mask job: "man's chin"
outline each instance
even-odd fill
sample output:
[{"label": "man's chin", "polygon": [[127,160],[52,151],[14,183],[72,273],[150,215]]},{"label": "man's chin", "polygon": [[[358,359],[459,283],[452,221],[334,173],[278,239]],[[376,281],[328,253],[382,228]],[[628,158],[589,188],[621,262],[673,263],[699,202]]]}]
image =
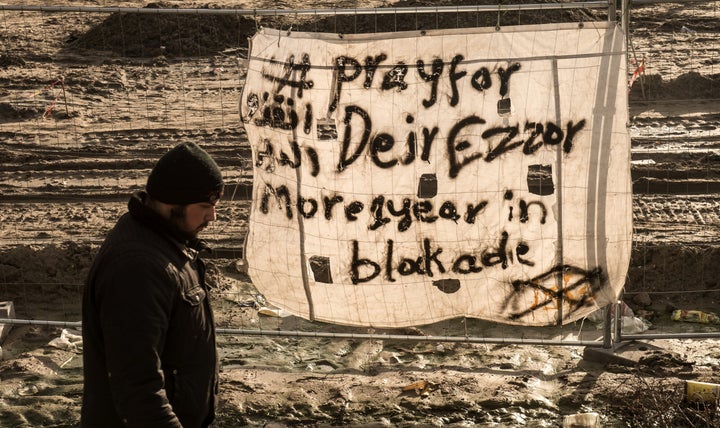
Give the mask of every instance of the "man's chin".
[{"label": "man's chin", "polygon": [[179,232],[182,237],[186,240],[191,240],[197,238],[199,233],[207,227],[207,223],[201,225],[192,231],[187,225],[182,222],[178,221],[174,221],[173,224],[176,231]]}]

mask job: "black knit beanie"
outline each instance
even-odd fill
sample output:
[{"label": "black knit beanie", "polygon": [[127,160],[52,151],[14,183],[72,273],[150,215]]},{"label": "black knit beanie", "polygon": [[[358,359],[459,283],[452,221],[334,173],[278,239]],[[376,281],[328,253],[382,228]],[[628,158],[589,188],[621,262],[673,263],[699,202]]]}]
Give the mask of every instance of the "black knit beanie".
[{"label": "black knit beanie", "polygon": [[150,197],[161,202],[174,205],[184,205],[202,202],[209,202],[213,203],[221,196],[224,185],[221,172],[218,166],[208,153],[194,143],[182,143],[172,149],[160,158],[150,173],[146,186],[146,190]]}]

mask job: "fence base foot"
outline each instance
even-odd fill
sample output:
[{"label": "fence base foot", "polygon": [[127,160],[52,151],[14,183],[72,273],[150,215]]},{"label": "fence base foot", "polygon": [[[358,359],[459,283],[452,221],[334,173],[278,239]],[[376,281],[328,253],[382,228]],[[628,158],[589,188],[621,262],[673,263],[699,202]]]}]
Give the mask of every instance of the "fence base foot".
[{"label": "fence base foot", "polygon": [[610,348],[586,347],[583,352],[583,360],[594,362],[605,364],[618,364],[628,366],[635,366],[640,360],[651,352],[662,348],[644,342],[634,341],[621,342],[616,344]]}]

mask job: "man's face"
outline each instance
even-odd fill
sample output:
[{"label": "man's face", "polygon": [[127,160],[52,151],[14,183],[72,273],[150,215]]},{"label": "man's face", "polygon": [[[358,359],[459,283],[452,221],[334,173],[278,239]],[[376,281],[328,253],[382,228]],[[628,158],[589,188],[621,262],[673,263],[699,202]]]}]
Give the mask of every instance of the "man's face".
[{"label": "man's face", "polygon": [[183,206],[176,206],[171,209],[171,220],[180,231],[192,238],[196,237],[200,231],[207,227],[209,223],[216,220],[216,208],[217,202],[213,204],[207,202],[195,203]]}]

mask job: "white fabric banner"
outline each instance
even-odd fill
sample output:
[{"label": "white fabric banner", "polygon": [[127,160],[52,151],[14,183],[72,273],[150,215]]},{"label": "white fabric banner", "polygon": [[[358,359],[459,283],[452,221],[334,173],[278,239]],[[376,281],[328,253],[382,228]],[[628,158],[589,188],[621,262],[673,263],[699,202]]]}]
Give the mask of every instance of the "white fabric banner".
[{"label": "white fabric banner", "polygon": [[632,226],[629,136],[627,130],[625,35],[613,23],[596,23],[548,25],[352,35],[262,30],[252,38],[248,73],[239,108],[253,153],[254,181],[246,256],[252,281],[270,303],[304,318],[343,324],[382,327],[421,325],[463,315],[512,324],[549,325],[571,322],[617,299],[624,282],[630,259]]}]

